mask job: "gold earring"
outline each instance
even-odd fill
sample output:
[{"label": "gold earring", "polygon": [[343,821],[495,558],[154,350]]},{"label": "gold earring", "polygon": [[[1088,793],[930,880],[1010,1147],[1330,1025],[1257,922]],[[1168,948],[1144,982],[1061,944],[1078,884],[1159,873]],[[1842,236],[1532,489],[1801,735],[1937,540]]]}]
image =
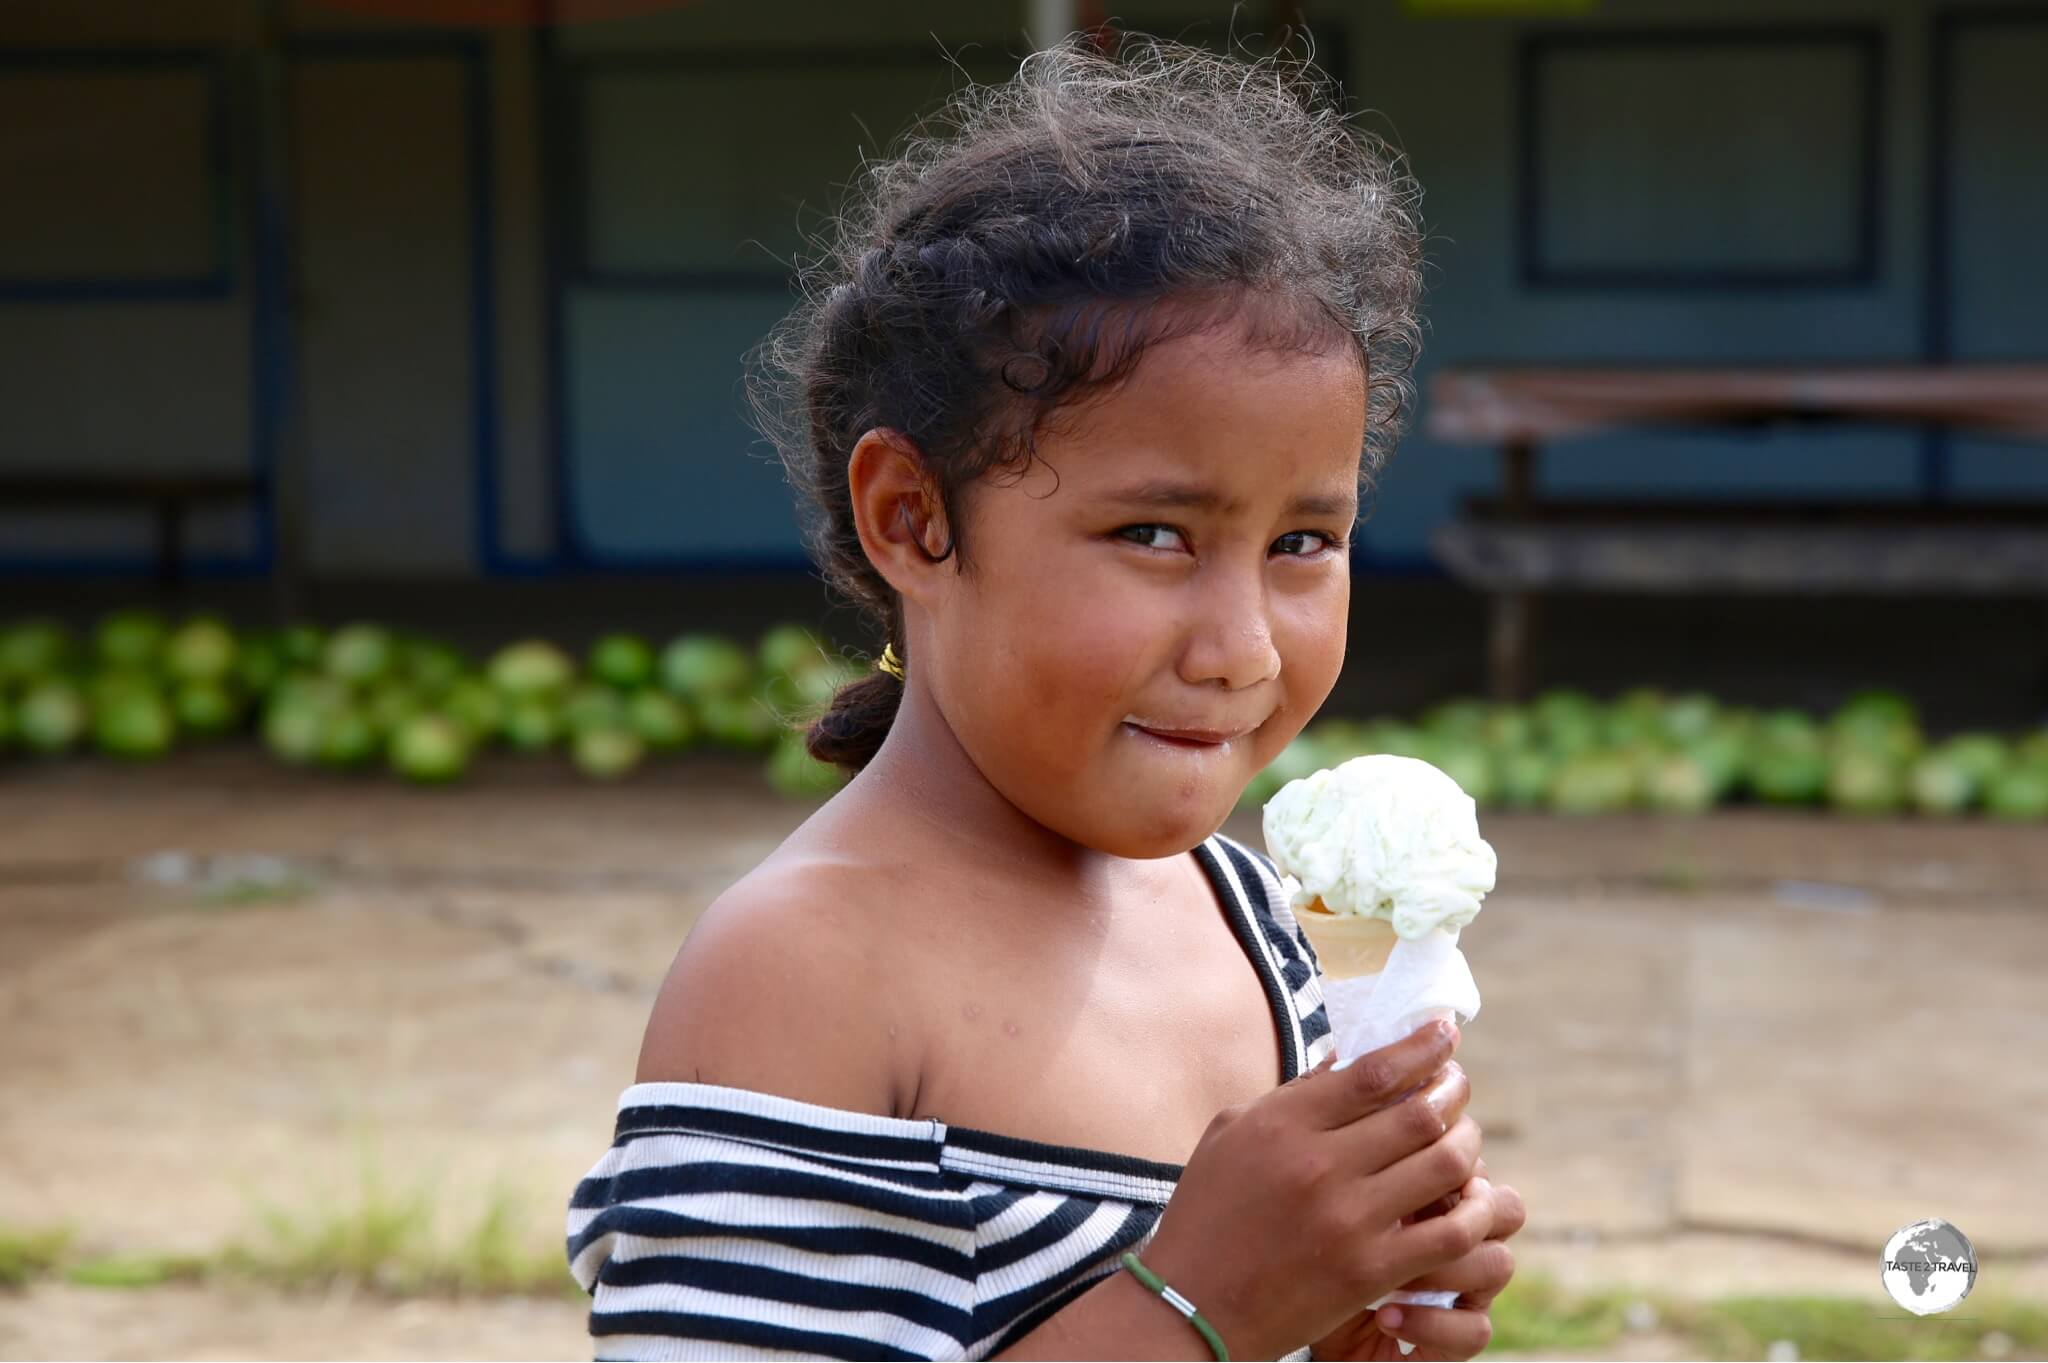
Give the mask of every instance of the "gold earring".
[{"label": "gold earring", "polygon": [[893,642],[886,644],[882,658],[875,663],[877,668],[895,677],[900,681],[906,680],[902,662],[894,653]]}]

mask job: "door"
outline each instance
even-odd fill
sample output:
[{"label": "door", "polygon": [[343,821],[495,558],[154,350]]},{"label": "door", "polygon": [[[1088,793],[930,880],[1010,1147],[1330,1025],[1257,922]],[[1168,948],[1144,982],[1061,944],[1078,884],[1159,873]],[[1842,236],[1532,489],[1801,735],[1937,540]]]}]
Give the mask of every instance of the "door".
[{"label": "door", "polygon": [[476,244],[471,157],[475,137],[472,60],[466,52],[344,47],[324,51],[316,42],[294,50],[289,91],[294,201],[294,314],[299,360],[304,555],[308,569],[322,577],[457,575],[475,571],[475,496],[479,459],[475,393],[480,376],[473,271]]},{"label": "door", "polygon": [[[2048,238],[2048,176],[2043,173],[2043,149],[2048,143],[2048,12],[1958,18],[1947,31],[1947,143],[1935,151],[1947,167],[1946,191],[1936,209],[1949,215],[1942,271],[1947,282],[1947,358],[1963,361],[2048,360],[2048,257],[2040,248]],[[1946,491],[1957,500],[2048,500],[2048,443],[1955,435],[1947,441]]]}]

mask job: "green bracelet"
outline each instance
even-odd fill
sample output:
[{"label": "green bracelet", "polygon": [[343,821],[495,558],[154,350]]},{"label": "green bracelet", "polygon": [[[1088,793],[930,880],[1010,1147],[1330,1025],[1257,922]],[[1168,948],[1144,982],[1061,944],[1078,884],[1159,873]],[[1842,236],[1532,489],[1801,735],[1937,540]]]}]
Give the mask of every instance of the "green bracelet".
[{"label": "green bracelet", "polygon": [[1135,1252],[1125,1252],[1121,1260],[1123,1266],[1132,1272],[1145,1287],[1165,1300],[1188,1319],[1209,1343],[1217,1360],[1228,1360],[1230,1356],[1220,1336],[1187,1299],[1166,1284],[1140,1261]]}]

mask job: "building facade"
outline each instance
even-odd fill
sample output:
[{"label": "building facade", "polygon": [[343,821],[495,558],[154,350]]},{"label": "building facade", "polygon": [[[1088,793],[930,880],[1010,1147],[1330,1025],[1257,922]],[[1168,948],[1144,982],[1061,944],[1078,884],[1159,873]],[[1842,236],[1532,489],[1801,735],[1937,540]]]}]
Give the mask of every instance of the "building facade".
[{"label": "building facade", "polygon": [[[788,262],[827,221],[838,185],[961,79],[1002,80],[1028,43],[1029,3],[700,0],[587,23],[442,25],[397,17],[408,6],[247,0],[38,0],[0,9],[0,473],[248,474],[250,498],[200,512],[189,535],[194,572],[264,573],[285,557],[319,578],[448,577],[803,565],[782,471],[742,416],[741,355],[790,304]],[[1314,0],[1302,7],[1318,53],[1371,125],[1399,142],[1424,188],[1432,265],[1422,380],[1445,362],[1796,362],[2048,358],[2048,5],[1933,4],[1925,0],[1600,0],[1596,3]],[[1588,439],[1546,461],[1546,487],[1579,496],[2048,498],[2048,450],[1913,431],[1843,430]],[[1491,450],[1438,444],[1417,429],[1388,470],[1360,540],[1359,573],[1427,573],[1429,531],[1497,476]],[[152,528],[134,510],[0,508],[0,573],[146,572]],[[1214,43],[1264,27],[1268,15],[1214,0],[1114,6],[1120,26]]]}]

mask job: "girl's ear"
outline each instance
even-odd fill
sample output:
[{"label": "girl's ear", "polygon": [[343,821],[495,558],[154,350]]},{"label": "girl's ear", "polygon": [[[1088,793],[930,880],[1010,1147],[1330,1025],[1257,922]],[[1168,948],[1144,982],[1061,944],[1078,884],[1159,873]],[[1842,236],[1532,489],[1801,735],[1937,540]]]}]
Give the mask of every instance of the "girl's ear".
[{"label": "girl's ear", "polygon": [[849,459],[848,486],[855,522],[864,552],[880,574],[906,599],[925,602],[935,588],[940,569],[937,561],[949,557],[951,534],[938,488],[928,477],[916,448],[896,431],[877,427],[862,436]]}]

